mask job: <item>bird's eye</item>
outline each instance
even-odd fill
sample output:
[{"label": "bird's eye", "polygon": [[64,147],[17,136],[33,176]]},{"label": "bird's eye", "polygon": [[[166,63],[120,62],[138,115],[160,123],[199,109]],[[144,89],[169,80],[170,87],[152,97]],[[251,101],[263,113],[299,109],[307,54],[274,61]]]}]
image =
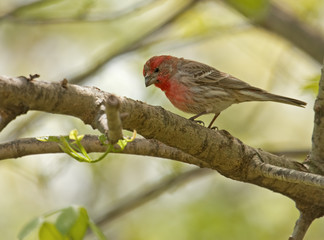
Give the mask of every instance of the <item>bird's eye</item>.
[{"label": "bird's eye", "polygon": [[155,73],[159,72],[159,68],[155,68],[154,71]]}]

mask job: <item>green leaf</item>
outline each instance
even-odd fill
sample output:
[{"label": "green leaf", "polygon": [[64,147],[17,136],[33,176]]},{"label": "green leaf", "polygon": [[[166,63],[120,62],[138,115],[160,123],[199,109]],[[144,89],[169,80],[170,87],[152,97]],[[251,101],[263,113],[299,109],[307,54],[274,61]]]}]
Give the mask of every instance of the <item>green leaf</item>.
[{"label": "green leaf", "polygon": [[121,140],[123,139],[120,139],[120,141],[119,139],[117,143],[121,149],[122,152],[126,146],[128,142],[126,139]]},{"label": "green leaf", "polygon": [[[82,240],[84,237],[89,226],[90,227],[99,240],[107,240],[102,232],[94,223],[89,217],[87,211],[84,207],[76,206],[72,206],[58,210],[52,211],[48,213],[43,215],[42,217],[36,218],[29,222],[20,232],[17,239],[22,240],[27,236],[32,239],[36,239],[37,237],[35,236],[38,232],[38,240]],[[44,220],[46,218],[51,217],[57,214],[59,215],[56,219],[55,224]],[[35,230],[38,228],[38,231]],[[31,233],[34,233],[32,236]]]},{"label": "green leaf", "polygon": [[57,219],[55,224],[57,229],[62,233],[62,234],[67,235],[70,230],[70,229],[74,224],[78,217],[76,212],[75,212],[73,207],[69,207],[64,209],[63,209]]},{"label": "green leaf", "polygon": [[43,218],[39,217],[36,218],[27,223],[19,233],[18,235],[18,239],[21,240],[24,238],[34,230],[43,222]]},{"label": "green leaf", "polygon": [[[55,142],[59,143],[59,146],[63,152],[64,152],[76,160],[80,162],[84,162],[93,163],[100,161],[105,158],[108,153],[113,152],[118,152],[123,151],[126,146],[128,142],[130,142],[134,140],[136,136],[136,130],[133,131],[133,136],[130,138],[120,139],[117,143],[121,149],[116,148],[116,150],[113,145],[106,143],[108,138],[104,135],[99,136],[99,140],[102,144],[107,146],[106,152],[96,159],[92,159],[89,155],[84,147],[81,143],[81,141],[84,137],[84,135],[78,135],[78,131],[75,129],[69,132],[69,136],[53,137],[54,136],[36,138],[40,141],[45,142]],[[72,139],[75,142],[71,142]]]},{"label": "green leaf", "polygon": [[135,129],[133,132],[133,133],[132,137],[123,139],[121,139],[116,143],[120,146],[121,150],[122,152],[126,146],[128,142],[130,142],[134,141],[135,137],[136,139],[136,135],[137,133]]},{"label": "green leaf", "polygon": [[73,130],[71,130],[69,134],[69,139],[74,140],[78,139],[77,138],[78,131],[75,129]]},{"label": "green leaf", "polygon": [[78,240],[82,240],[85,234],[88,227],[88,220],[89,220],[87,212],[84,208],[80,207],[70,207],[63,209],[61,213],[57,219],[55,224],[58,230],[64,235],[69,237],[69,239]]},{"label": "green leaf", "polygon": [[77,207],[76,210],[78,214],[78,218],[76,220],[74,224],[71,228],[69,232],[69,236],[74,240],[82,240],[85,235],[89,225],[89,218],[86,209],[82,207]]},{"label": "green leaf", "polygon": [[83,139],[84,135],[79,135],[78,137],[78,132],[75,128],[74,130],[70,131],[69,135],[69,139],[71,140],[80,141]]},{"label": "green leaf", "polygon": [[54,224],[49,222],[43,222],[43,223],[40,228],[38,234],[39,232],[39,240],[68,240],[68,238],[63,236],[58,230]]}]

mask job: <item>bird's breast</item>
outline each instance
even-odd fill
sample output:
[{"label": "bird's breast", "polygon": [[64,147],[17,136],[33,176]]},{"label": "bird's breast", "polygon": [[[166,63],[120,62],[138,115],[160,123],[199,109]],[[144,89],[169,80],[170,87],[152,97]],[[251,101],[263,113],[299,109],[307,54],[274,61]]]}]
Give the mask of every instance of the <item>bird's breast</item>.
[{"label": "bird's breast", "polygon": [[165,89],[162,89],[165,93],[167,97],[175,107],[185,112],[192,113],[191,108],[193,104],[193,100],[189,90],[188,87],[182,84],[178,83],[172,83],[174,84],[170,84],[169,88]]}]

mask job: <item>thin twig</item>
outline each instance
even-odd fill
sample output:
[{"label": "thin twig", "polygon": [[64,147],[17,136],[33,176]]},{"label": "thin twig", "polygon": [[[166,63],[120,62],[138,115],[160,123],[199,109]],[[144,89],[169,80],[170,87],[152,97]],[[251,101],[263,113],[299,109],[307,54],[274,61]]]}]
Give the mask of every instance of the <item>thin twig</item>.
[{"label": "thin twig", "polygon": [[[181,162],[194,164],[198,166],[210,168],[209,164],[179,150],[175,148],[170,147],[156,140],[152,139],[149,140],[145,139],[136,139],[133,141],[128,143],[124,150],[118,154],[129,154],[149,156],[159,157],[163,158],[176,160]],[[30,155],[53,153],[62,153],[63,151],[56,142],[42,142],[34,138],[23,138],[0,144],[0,160],[4,160],[12,158],[17,158]],[[102,145],[99,140],[98,136],[92,135],[85,135],[81,142],[83,146],[88,153],[97,152],[106,152],[106,146]]]}]

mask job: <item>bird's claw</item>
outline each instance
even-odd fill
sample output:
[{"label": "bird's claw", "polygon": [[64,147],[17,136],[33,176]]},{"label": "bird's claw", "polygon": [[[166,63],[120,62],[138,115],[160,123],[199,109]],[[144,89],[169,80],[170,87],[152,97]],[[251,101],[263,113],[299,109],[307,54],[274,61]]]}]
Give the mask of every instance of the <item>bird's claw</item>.
[{"label": "bird's claw", "polygon": [[198,124],[202,126],[205,126],[205,123],[203,121],[199,120],[191,120]]},{"label": "bird's claw", "polygon": [[212,130],[218,131],[219,130],[217,126],[210,127],[211,131]]}]

